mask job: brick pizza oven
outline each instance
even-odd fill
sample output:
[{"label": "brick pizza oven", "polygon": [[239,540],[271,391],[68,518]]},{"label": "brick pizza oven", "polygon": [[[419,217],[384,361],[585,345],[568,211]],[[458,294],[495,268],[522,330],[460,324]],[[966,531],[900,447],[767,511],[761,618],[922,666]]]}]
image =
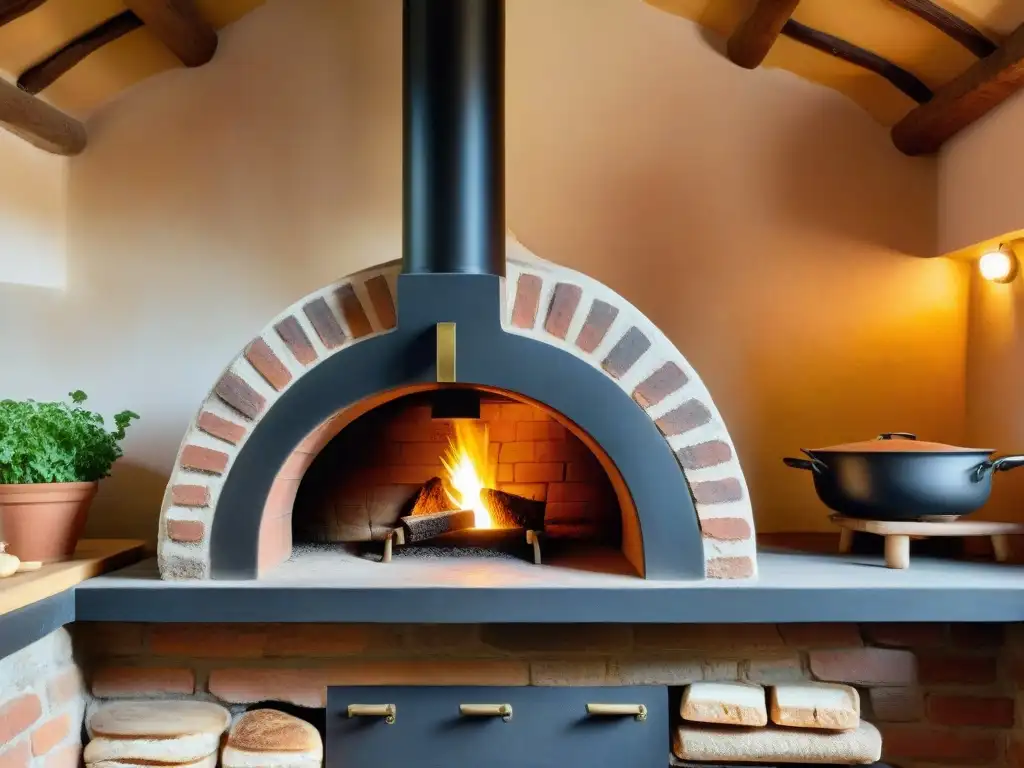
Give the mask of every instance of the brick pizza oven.
[{"label": "brick pizza oven", "polygon": [[425,18],[405,29],[404,148],[404,245],[402,258],[343,278],[301,299],[269,322],[219,376],[186,432],[164,497],[159,529],[159,565],[163,579],[257,578],[293,555],[293,542],[362,546],[387,538],[422,483],[441,473],[441,460],[458,418],[443,412],[445,402],[470,402],[466,416],[486,429],[488,464],[496,489],[544,503],[544,535],[569,547],[612,546],[631,572],[648,579],[749,578],[757,575],[755,541],[749,496],[732,441],[707,388],[679,351],[638,309],[594,279],[539,258],[506,234],[504,214],[503,22],[498,14],[469,22],[474,32]]}]

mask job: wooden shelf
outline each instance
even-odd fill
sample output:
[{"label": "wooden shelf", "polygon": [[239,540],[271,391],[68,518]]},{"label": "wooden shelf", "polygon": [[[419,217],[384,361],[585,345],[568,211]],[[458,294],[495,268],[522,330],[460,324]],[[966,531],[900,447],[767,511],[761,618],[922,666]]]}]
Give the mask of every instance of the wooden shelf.
[{"label": "wooden shelf", "polygon": [[57,594],[95,576],[135,563],[144,557],[144,541],[125,539],[87,539],[79,542],[72,560],[44,565],[38,570],[19,574],[0,580],[0,615],[6,614]]}]

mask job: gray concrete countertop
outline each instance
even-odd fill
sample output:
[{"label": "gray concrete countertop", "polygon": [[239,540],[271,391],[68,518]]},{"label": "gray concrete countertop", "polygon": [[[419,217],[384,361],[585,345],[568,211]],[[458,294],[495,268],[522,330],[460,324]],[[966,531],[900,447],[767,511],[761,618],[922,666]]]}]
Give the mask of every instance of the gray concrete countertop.
[{"label": "gray concrete countertop", "polygon": [[548,623],[681,623],[947,621],[1024,621],[1024,566],[972,561],[951,561],[916,557],[907,571],[886,569],[881,558],[798,553],[768,549],[760,551],[758,580],[673,582],[644,580],[624,574],[614,554],[592,555],[539,567],[517,560],[465,557],[449,559],[399,558],[387,565],[325,550],[299,553],[259,581],[162,582],[158,577],[153,559],[85,582],[74,590],[77,621],[476,623],[503,622]]}]

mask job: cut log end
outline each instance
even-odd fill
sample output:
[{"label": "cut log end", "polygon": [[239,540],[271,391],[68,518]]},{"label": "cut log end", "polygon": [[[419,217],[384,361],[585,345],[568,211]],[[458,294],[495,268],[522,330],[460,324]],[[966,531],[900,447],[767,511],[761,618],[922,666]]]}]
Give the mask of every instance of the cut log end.
[{"label": "cut log end", "polygon": [[518,495],[492,489],[484,489],[481,493],[481,498],[490,513],[496,528],[520,528],[539,531],[544,529],[545,512],[546,502],[535,501]]},{"label": "cut log end", "polygon": [[459,511],[446,492],[442,479],[438,477],[434,477],[423,484],[412,503],[411,515],[418,516],[444,512]]}]

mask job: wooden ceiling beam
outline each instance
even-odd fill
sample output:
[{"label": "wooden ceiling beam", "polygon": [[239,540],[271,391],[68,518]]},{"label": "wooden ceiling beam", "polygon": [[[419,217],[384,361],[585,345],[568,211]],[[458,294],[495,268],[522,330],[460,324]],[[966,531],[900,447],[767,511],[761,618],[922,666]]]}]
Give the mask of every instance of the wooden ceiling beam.
[{"label": "wooden ceiling beam", "polygon": [[783,34],[791,38],[823,52],[880,75],[905,94],[919,103],[927,102],[933,97],[933,93],[924,83],[911,73],[886,59],[872,52],[829,34],[802,24],[790,19],[783,27]]},{"label": "wooden ceiling beam", "polygon": [[125,11],[77,38],[52,55],[22,73],[18,80],[18,87],[30,94],[38,94],[91,53],[103,46],[142,26],[141,20],[131,11]]},{"label": "wooden ceiling beam", "polygon": [[798,5],[800,0],[758,0],[751,13],[733,32],[727,43],[727,55],[732,62],[747,69],[757,68],[764,60]]},{"label": "wooden ceiling beam", "polygon": [[944,33],[980,58],[988,56],[997,49],[997,45],[974,27],[962,19],[930,0],[890,0],[891,3],[914,14]]},{"label": "wooden ceiling beam", "polygon": [[922,155],[937,152],[945,142],[1024,87],[1024,24],[1022,24],[989,56],[978,61],[957,77],[939,89],[932,100],[915,108],[894,126],[891,133],[894,142],[898,149],[908,155]]},{"label": "wooden ceiling beam", "polygon": [[76,155],[85,148],[87,138],[84,126],[78,121],[39,99],[22,91],[4,80],[0,80],[0,125],[36,146],[52,153],[64,155]]},{"label": "wooden ceiling beam", "polygon": [[217,32],[200,16],[194,0],[125,0],[125,5],[138,16],[158,39],[188,67],[202,66],[213,57],[217,46]]},{"label": "wooden ceiling beam", "polygon": [[0,27],[26,14],[42,5],[46,0],[0,0]]}]

